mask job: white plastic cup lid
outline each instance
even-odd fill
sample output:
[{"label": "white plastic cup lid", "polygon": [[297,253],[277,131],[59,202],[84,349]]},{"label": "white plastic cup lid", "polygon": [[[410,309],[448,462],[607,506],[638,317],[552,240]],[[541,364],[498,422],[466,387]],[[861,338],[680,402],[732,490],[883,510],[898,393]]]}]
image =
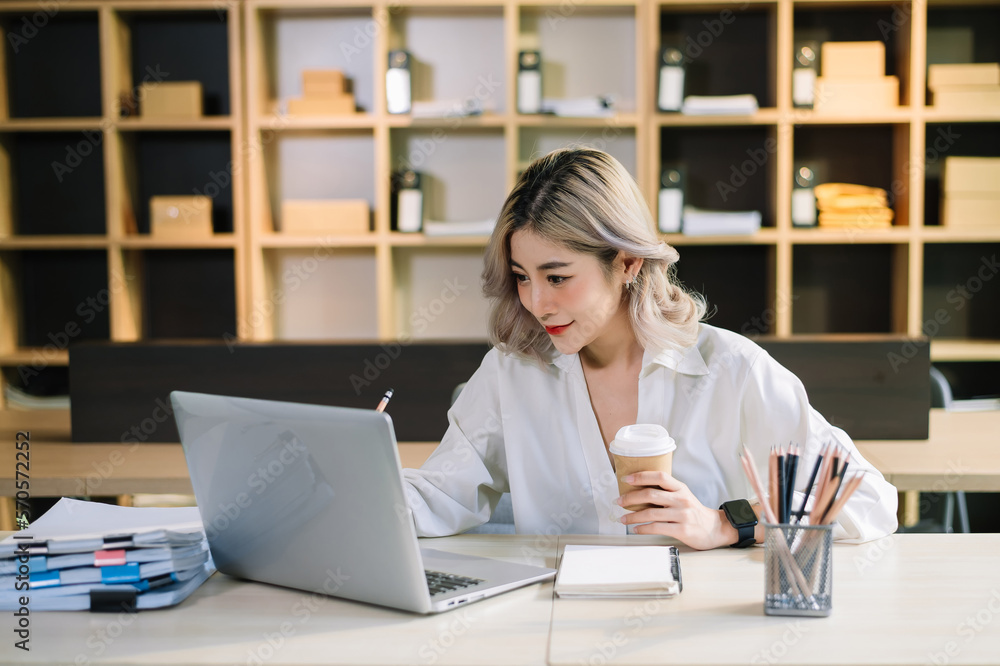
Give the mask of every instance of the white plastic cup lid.
[{"label": "white plastic cup lid", "polygon": [[658,424],[635,424],[622,427],[617,433],[614,440],[609,444],[609,450],[612,454],[627,456],[639,456],[643,457],[661,455],[672,452],[676,449],[676,444],[664,427]]}]

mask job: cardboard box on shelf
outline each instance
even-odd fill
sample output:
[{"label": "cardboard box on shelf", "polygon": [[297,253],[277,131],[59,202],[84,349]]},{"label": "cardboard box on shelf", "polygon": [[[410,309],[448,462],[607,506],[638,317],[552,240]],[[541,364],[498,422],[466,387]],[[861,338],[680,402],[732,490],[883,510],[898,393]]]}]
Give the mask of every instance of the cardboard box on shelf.
[{"label": "cardboard box on shelf", "polygon": [[369,232],[370,209],[367,200],[347,199],[333,199],[329,200],[286,200],[282,202],[280,232],[293,234],[300,233],[314,233],[363,234]]},{"label": "cardboard box on shelf", "polygon": [[154,196],[150,198],[150,232],[152,236],[160,238],[200,238],[209,237],[213,234],[212,221],[212,198],[201,195],[190,196]]},{"label": "cardboard box on shelf", "polygon": [[302,74],[303,98],[321,98],[342,96],[346,91],[344,74],[339,70],[304,70]]},{"label": "cardboard box on shelf", "polygon": [[944,160],[942,171],[942,191],[947,194],[963,193],[972,194],[992,194],[1000,197],[1000,157],[973,157],[947,156]]},{"label": "cardboard box on shelf", "polygon": [[288,113],[294,115],[334,115],[351,114],[355,112],[354,96],[341,96],[328,98],[304,98],[288,100]]},{"label": "cardboard box on shelf", "polygon": [[828,80],[838,80],[877,79],[885,76],[885,44],[880,41],[870,41],[866,42],[824,42],[821,46],[821,76]]},{"label": "cardboard box on shelf", "polygon": [[931,64],[928,69],[928,88],[933,91],[940,86],[964,86],[968,85],[979,86],[1000,86],[1000,63],[968,63],[966,64]]},{"label": "cardboard box on shelf", "polygon": [[201,118],[203,114],[202,85],[200,81],[164,81],[162,82],[148,82],[140,85],[138,93],[140,115],[144,117],[159,118]]},{"label": "cardboard box on shelf", "polygon": [[932,93],[932,104],[935,109],[943,111],[959,113],[973,113],[994,114],[1000,107],[1000,86],[974,85],[939,85]]},{"label": "cardboard box on shelf", "polygon": [[941,201],[941,225],[952,228],[1000,228],[1000,194],[983,194],[981,195],[945,195]]},{"label": "cardboard box on shelf", "polygon": [[831,112],[847,114],[854,114],[885,110],[898,107],[899,101],[899,80],[894,75],[871,79],[828,79],[824,76],[817,79],[814,107],[817,112]]}]

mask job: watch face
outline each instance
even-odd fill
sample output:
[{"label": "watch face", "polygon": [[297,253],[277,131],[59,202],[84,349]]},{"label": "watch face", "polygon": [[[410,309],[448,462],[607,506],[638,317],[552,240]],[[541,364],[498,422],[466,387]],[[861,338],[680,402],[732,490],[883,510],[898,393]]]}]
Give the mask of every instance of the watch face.
[{"label": "watch face", "polygon": [[731,518],[732,522],[736,525],[752,524],[757,522],[757,517],[749,503],[745,500],[727,502],[725,505],[727,512]]}]

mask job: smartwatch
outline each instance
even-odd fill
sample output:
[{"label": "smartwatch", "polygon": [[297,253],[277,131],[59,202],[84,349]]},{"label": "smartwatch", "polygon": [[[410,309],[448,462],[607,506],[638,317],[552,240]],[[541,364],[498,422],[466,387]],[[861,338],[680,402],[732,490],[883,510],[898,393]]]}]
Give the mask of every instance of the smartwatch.
[{"label": "smartwatch", "polygon": [[754,529],[758,523],[758,519],[749,502],[744,499],[726,501],[720,506],[730,523],[738,531],[738,541],[730,546],[737,548],[745,548],[755,544]]}]

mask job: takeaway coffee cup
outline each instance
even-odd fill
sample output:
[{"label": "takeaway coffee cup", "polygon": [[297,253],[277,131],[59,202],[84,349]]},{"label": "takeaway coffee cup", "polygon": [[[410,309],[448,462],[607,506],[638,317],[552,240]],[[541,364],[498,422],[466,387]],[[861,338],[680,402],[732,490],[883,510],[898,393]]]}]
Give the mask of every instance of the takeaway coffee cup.
[{"label": "takeaway coffee cup", "polygon": [[[619,490],[622,495],[637,488],[623,481],[625,476],[635,472],[648,471],[660,471],[670,474],[672,470],[672,455],[677,446],[665,428],[657,424],[636,424],[622,427],[617,433],[614,440],[609,444],[609,450],[613,457]],[[648,503],[627,506],[624,508],[634,511],[656,506]]]}]

